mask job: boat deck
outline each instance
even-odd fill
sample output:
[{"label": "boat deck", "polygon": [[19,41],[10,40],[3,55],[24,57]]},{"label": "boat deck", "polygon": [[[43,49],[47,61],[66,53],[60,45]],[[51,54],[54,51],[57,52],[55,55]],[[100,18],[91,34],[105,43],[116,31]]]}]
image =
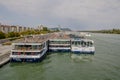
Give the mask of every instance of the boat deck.
[{"label": "boat deck", "polygon": [[31,36],[27,36],[14,42],[15,43],[41,43],[48,40],[49,38],[49,36],[47,35],[41,35],[33,36],[35,35]]},{"label": "boat deck", "polygon": [[62,33],[54,33],[56,34],[52,34],[52,36],[48,39],[71,39],[69,35]]}]

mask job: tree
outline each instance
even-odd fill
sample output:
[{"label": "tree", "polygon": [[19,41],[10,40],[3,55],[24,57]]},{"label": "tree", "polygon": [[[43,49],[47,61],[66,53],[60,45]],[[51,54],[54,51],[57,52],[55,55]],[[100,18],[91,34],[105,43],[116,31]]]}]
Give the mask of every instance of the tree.
[{"label": "tree", "polygon": [[4,33],[0,31],[0,39],[4,39],[5,37],[5,33]]},{"label": "tree", "polygon": [[9,32],[6,36],[9,38],[15,37],[19,37],[21,35],[19,33],[15,32]]},{"label": "tree", "polygon": [[43,31],[48,31],[47,27],[43,27]]}]

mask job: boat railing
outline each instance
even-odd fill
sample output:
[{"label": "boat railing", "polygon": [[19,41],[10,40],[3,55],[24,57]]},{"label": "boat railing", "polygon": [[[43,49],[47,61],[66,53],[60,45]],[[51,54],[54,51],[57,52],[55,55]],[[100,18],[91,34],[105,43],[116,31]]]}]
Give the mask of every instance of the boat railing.
[{"label": "boat railing", "polygon": [[13,48],[15,49],[11,49],[14,50],[40,50],[44,48]]},{"label": "boat railing", "polygon": [[34,55],[38,55],[42,53],[43,52],[12,52],[12,55],[16,55],[20,56],[25,55],[29,56]]},{"label": "boat railing", "polygon": [[51,43],[48,45],[72,45],[70,43],[66,44],[57,44],[59,43],[55,44],[51,44]]}]

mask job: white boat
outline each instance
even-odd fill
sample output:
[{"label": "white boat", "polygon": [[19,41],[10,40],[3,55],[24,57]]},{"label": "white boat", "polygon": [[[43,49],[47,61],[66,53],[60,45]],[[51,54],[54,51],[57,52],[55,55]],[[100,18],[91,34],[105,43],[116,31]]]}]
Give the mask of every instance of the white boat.
[{"label": "white boat", "polygon": [[29,61],[32,62],[36,62],[42,60],[42,59],[45,55],[48,49],[48,45],[47,41],[42,41],[41,43],[39,42],[23,42],[17,43],[19,42],[15,43],[12,43],[13,49],[11,51],[10,57],[10,61],[13,61],[11,62],[16,61],[20,61],[24,62],[25,60],[25,62]]},{"label": "white boat", "polygon": [[50,39],[49,42],[49,51],[71,51],[71,48],[70,39]]},{"label": "white boat", "polygon": [[92,35],[88,32],[82,32],[79,34],[87,37],[90,37]]},{"label": "white boat", "polygon": [[86,36],[89,37],[92,35],[90,33],[86,33]]},{"label": "white boat", "polygon": [[85,39],[72,39],[71,42],[71,51],[74,53],[80,54],[80,53],[84,54],[82,53],[87,54],[94,54],[95,51],[94,42],[93,40]]}]

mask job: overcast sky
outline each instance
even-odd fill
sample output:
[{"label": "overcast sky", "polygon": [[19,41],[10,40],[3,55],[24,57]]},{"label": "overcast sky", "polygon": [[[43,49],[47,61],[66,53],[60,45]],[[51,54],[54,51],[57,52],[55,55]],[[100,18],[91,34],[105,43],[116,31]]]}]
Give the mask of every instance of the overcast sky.
[{"label": "overcast sky", "polygon": [[45,25],[49,27],[56,27],[59,25],[61,25],[61,27],[67,27],[76,30],[90,30],[103,29],[120,28],[120,0],[0,0],[0,21],[2,24],[19,25],[26,26],[35,27],[41,24]]}]

